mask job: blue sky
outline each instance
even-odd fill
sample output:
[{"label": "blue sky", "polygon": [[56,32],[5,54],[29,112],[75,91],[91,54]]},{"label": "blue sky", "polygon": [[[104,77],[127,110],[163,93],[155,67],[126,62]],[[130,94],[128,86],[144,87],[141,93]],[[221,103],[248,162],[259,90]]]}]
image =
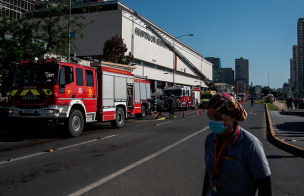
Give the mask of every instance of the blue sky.
[{"label": "blue sky", "polygon": [[173,0],[156,0],[152,1],[134,0],[122,0],[120,1],[150,20],[171,34],[177,37],[181,35],[192,33],[193,37],[186,36],[179,39],[202,54],[206,57],[210,56],[221,58],[222,67],[228,67],[235,68],[235,59],[242,57],[249,60],[249,82],[257,85],[268,86],[268,73],[270,88],[281,88],[284,82],[287,82],[290,77],[290,58],[292,58],[292,46],[297,44],[297,20],[304,17],[304,0],[298,0],[195,0],[191,1]]}]

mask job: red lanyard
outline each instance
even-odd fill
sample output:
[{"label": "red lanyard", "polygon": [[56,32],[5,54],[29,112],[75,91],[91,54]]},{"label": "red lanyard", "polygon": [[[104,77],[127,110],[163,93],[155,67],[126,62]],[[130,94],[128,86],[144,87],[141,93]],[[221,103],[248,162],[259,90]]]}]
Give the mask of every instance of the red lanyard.
[{"label": "red lanyard", "polygon": [[225,146],[230,139],[231,138],[227,138],[223,144],[219,152],[218,156],[217,157],[217,152],[216,150],[219,139],[219,137],[216,138],[216,141],[214,147],[214,165],[213,172],[212,176],[210,189],[212,189],[214,185],[215,180],[215,176],[218,175],[220,168],[221,164],[222,163],[224,158],[231,149],[235,142],[238,136],[240,128],[240,126],[238,126],[236,131],[234,139],[225,153],[225,154],[222,159],[220,163],[220,164],[218,164],[222,153]]}]

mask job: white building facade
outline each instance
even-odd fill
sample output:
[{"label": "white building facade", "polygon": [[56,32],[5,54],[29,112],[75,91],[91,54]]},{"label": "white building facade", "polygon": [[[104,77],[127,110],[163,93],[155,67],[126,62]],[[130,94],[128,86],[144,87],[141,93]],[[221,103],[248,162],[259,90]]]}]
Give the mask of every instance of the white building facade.
[{"label": "white building facade", "polygon": [[[78,48],[77,57],[89,57],[98,58],[103,52],[103,47],[106,40],[117,34],[121,35],[128,49],[127,53],[131,52],[134,57],[132,64],[137,67],[134,71],[134,75],[142,76],[146,77],[151,83],[151,90],[162,89],[165,87],[172,86],[174,77],[175,84],[180,85],[200,86],[204,91],[208,87],[183,63],[177,57],[176,70],[173,76],[175,55],[164,45],[164,43],[145,27],[144,23],[134,15],[135,11],[118,1],[112,1],[110,2],[103,2],[86,4],[82,4],[81,7],[90,6],[99,6],[103,7],[100,11],[85,13],[86,19],[82,22],[87,23],[93,20],[94,22],[86,27],[82,32],[85,35],[83,40],[76,33],[76,39],[74,42]],[[212,64],[204,58],[204,56],[189,46],[177,39],[173,36],[147,19],[145,20],[153,27],[170,43],[180,52],[208,78],[212,81]]]}]

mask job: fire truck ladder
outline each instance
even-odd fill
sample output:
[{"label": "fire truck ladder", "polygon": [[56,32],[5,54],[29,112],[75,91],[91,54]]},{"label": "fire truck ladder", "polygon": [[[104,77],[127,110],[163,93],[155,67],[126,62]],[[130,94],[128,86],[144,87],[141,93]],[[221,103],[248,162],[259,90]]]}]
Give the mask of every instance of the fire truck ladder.
[{"label": "fire truck ladder", "polygon": [[144,18],[140,16],[137,12],[134,11],[134,15],[138,18],[145,24],[147,29],[149,30],[154,34],[162,41],[163,41],[166,46],[177,56],[178,56],[181,61],[191,70],[198,76],[200,80],[201,80],[210,88],[216,91],[218,91],[217,90],[213,82],[209,79],[199,70],[183,55],[177,50],[163,37],[152,27],[148,24]]}]

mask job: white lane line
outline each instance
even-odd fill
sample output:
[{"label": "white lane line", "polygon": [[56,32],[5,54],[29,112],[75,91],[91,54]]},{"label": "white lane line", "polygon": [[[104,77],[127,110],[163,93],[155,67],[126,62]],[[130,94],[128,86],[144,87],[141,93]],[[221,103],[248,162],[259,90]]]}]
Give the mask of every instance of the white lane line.
[{"label": "white lane line", "polygon": [[[85,142],[80,143],[73,145],[68,146],[56,149],[55,151],[57,151],[73,147],[89,143],[94,142],[96,141],[105,139],[117,136],[118,135],[111,135],[100,139],[96,139]],[[40,155],[50,153],[48,152],[41,152],[39,153],[38,153],[26,156],[13,159],[11,159],[8,161],[4,161],[0,162],[0,165],[3,164],[15,161],[24,159]]]},{"label": "white lane line", "polygon": [[166,122],[158,124],[159,125],[160,125],[164,124],[169,123],[174,121],[170,121]]},{"label": "white lane line", "polygon": [[48,153],[49,152],[40,152],[42,153],[38,153],[26,156],[18,158],[12,159],[8,161],[4,161],[0,162],[0,165],[6,163],[10,162],[24,159],[36,156]]},{"label": "white lane line", "polygon": [[68,146],[56,149],[57,151],[60,150],[61,150],[73,147],[88,143],[95,142],[93,141],[97,141],[100,139],[96,139],[89,141],[80,143],[78,144]]},{"label": "white lane line", "polygon": [[209,127],[208,126],[203,129],[194,133],[175,143],[161,150],[142,159],[110,175],[83,188],[67,196],[77,196],[85,193],[93,189],[94,188],[99,186],[116,177],[126,172],[131,169],[136,167],[149,160],[163,153],[180,144],[185,141],[202,132],[206,131]]}]

